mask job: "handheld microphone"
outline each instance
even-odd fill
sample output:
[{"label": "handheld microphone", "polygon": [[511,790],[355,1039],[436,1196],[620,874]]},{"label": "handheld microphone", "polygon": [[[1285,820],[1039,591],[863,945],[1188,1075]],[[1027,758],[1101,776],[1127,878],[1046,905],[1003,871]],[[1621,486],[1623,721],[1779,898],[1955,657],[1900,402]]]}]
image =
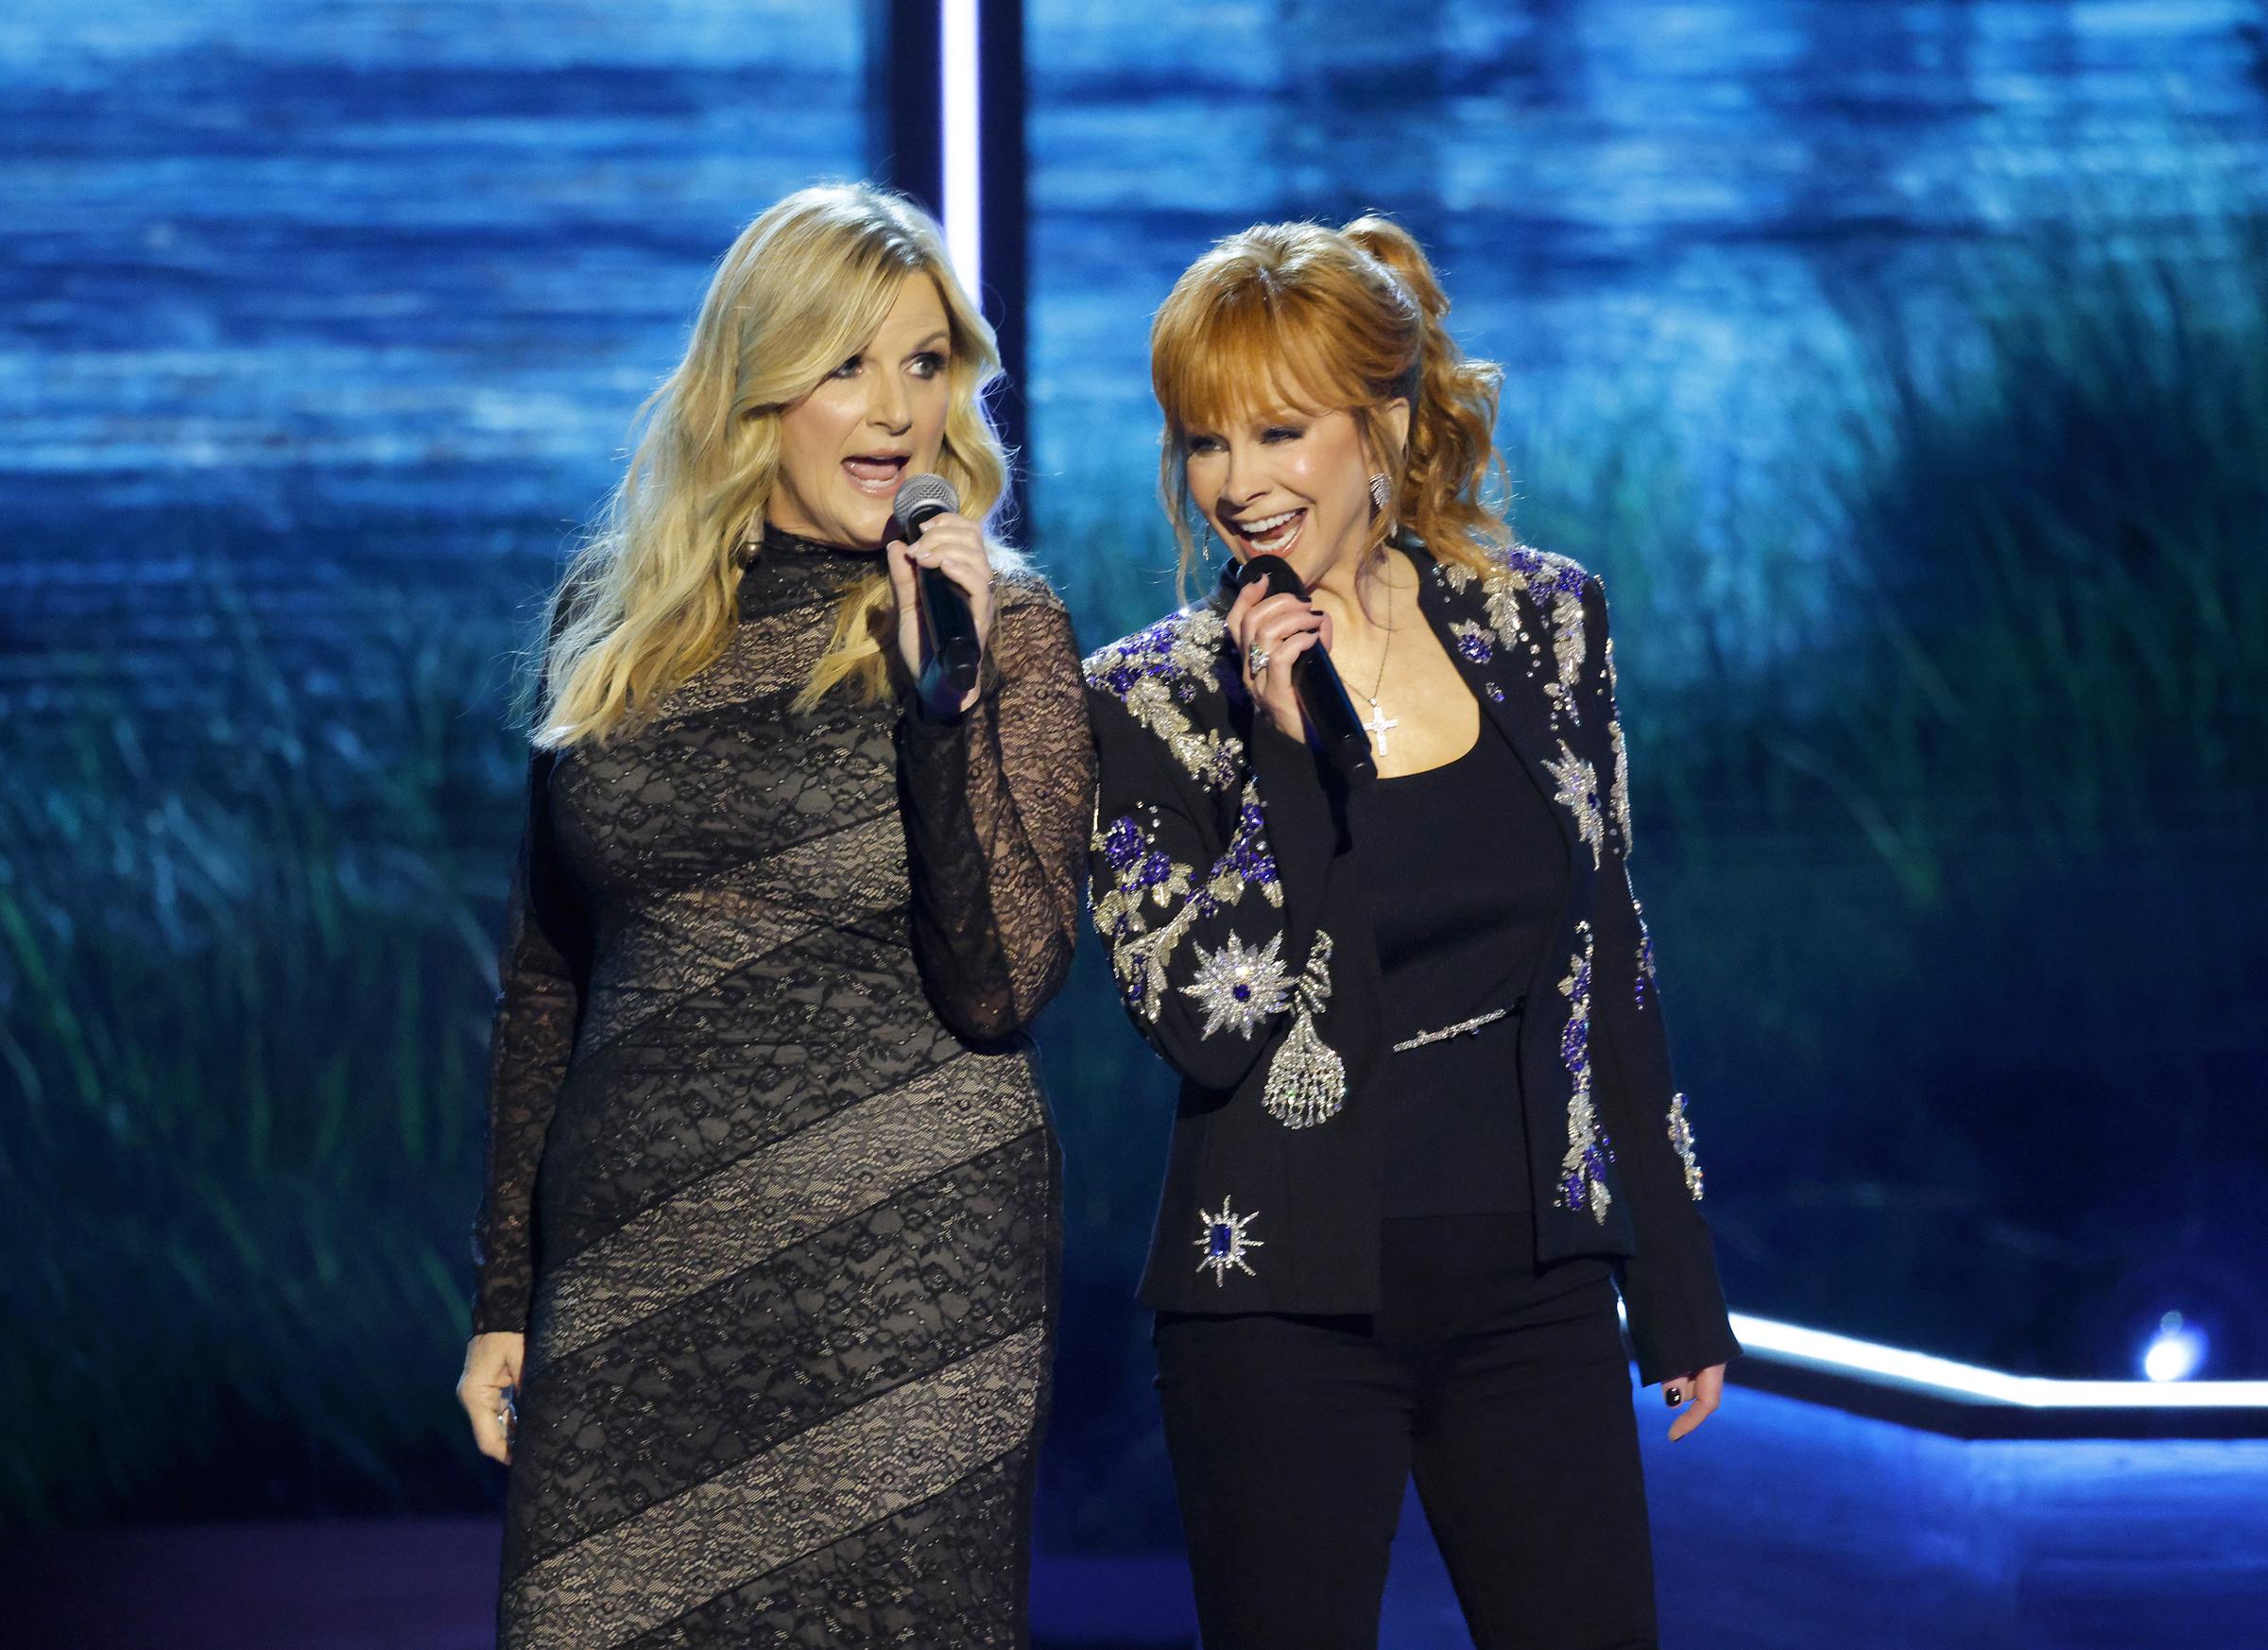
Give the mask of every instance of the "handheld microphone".
[{"label": "handheld microphone", "polygon": [[[1368,738],[1328,653],[1319,644],[1301,652],[1291,663],[1292,682],[1299,706],[1319,737],[1326,756],[1352,786],[1366,786],[1378,777]],[[1274,555],[1259,555],[1245,560],[1237,570],[1237,587],[1263,582],[1269,594],[1287,593],[1305,601],[1310,597],[1306,586],[1285,559]]]},{"label": "handheld microphone", "polygon": [[[916,688],[925,703],[957,706],[976,684],[982,652],[967,596],[939,568],[915,568],[920,624],[929,646]],[[958,511],[958,492],[949,481],[933,473],[919,473],[904,480],[895,497],[891,524],[896,535],[910,546],[917,542],[929,522],[937,515]]]}]

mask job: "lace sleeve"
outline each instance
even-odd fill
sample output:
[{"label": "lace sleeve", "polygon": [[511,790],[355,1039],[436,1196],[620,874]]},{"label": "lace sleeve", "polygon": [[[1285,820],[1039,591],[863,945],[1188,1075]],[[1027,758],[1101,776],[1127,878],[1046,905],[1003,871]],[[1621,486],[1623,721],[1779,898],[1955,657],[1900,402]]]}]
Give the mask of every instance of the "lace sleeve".
[{"label": "lace sleeve", "polygon": [[997,1040],[1028,1027],[1066,977],[1075,940],[1084,843],[1092,805],[1094,763],[1071,621],[1061,603],[1037,579],[1003,580],[981,697],[953,721],[927,722],[909,705],[898,723],[899,785],[912,890],[912,937],[915,955],[932,1004],[949,1025],[972,1040]]},{"label": "lace sleeve", "polygon": [[499,963],[499,988],[492,1023],[483,1195],[472,1235],[476,1282],[472,1312],[473,1332],[524,1332],[533,1295],[532,1198],[536,1176],[558,1094],[566,1074],[581,1006],[585,946],[580,908],[552,851],[547,797],[553,756],[544,751],[530,765],[527,818],[510,894]]}]

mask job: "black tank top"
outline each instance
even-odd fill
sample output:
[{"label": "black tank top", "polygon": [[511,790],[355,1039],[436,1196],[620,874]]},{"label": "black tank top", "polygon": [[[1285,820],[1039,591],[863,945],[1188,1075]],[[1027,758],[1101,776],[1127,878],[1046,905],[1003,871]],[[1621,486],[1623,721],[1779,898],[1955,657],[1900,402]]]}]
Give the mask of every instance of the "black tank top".
[{"label": "black tank top", "polygon": [[[1349,797],[1349,817],[1382,968],[1387,1043],[1400,1044],[1519,1004],[1548,945],[1571,873],[1567,851],[1546,796],[1486,713],[1475,746],[1451,764],[1399,778],[1383,778]],[[1516,1051],[1519,1019],[1510,1012],[1476,1029],[1384,1055],[1361,1100],[1377,1110],[1383,1212],[1388,1216],[1520,1212],[1532,1204]]]}]

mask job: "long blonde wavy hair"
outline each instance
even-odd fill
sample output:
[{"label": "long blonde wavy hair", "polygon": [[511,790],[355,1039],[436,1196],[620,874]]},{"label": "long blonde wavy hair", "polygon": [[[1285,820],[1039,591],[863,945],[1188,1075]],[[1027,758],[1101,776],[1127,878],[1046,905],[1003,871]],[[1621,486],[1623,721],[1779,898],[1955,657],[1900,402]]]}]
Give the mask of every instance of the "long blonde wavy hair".
[{"label": "long blonde wavy hair", "polygon": [[[1366,215],[1336,230],[1302,221],[1256,226],[1220,240],[1183,273],[1154,318],[1151,335],[1153,389],[1165,419],[1160,470],[1161,498],[1177,537],[1184,582],[1197,558],[1194,530],[1201,521],[1189,493],[1185,466],[1190,431],[1215,428],[1253,411],[1256,395],[1309,409],[1349,409],[1366,448],[1391,478],[1390,501],[1374,521],[1366,555],[1375,555],[1397,527],[1414,533],[1435,557],[1481,572],[1508,539],[1506,470],[1492,437],[1502,371],[1491,362],[1467,359],[1441,323],[1451,308],[1418,241],[1387,218]],[[1385,404],[1404,396],[1411,404],[1406,441],[1391,440],[1384,419]]]},{"label": "long blonde wavy hair", "polygon": [[[919,274],[933,280],[949,318],[951,399],[936,470],[959,491],[963,514],[985,521],[1003,495],[1007,462],[982,399],[1000,369],[994,335],[953,274],[936,223],[905,199],[863,183],[816,185],[785,197],[746,226],[725,255],[705,295],[683,358],[637,414],[632,458],[602,515],[571,561],[553,604],[553,621],[537,677],[534,743],[550,749],[603,739],[644,715],[659,699],[717,656],[733,630],[744,542],[760,535],[780,473],[782,415],[872,337],[887,316],[902,280]],[[839,685],[871,698],[889,689],[890,584],[878,556],[875,570],[853,583],[837,607],[831,640],[797,701],[804,709]]]}]

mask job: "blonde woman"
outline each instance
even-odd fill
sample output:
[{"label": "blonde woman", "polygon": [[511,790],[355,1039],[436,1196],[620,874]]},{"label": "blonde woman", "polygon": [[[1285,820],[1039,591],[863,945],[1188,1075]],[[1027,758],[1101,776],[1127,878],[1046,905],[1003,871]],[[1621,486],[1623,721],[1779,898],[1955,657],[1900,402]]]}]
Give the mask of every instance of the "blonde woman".
[{"label": "blonde woman", "polygon": [[[1092,770],[1070,624],[1049,589],[979,529],[1005,473],[979,395],[997,370],[992,335],[949,270],[935,224],[899,199],[859,185],[796,193],[750,223],[722,260],[681,362],[654,399],[609,520],[565,579],[542,671],[525,843],[503,950],[473,1331],[459,1391],[480,1449],[510,1466],[499,1635],[505,1646],[1022,1644],[1028,1506],[1057,1292],[1058,1154],[1025,1030],[1063,980],[1072,953]],[[916,568],[938,567],[966,593],[985,649],[978,683],[959,703],[919,703]],[[888,528],[899,486],[928,471],[954,484],[964,511],[934,520],[910,551]]]},{"label": "blonde woman", "polygon": [[[1606,608],[1599,582],[1567,559],[1517,545],[1480,489],[1493,463],[1494,368],[1464,358],[1441,323],[1448,305],[1418,244],[1390,222],[1366,217],[1337,231],[1308,224],[1263,225],[1223,241],[1182,275],[1153,324],[1153,383],[1165,418],[1163,485],[1186,550],[1198,521],[1231,552],[1220,591],[1087,662],[1102,782],[1092,864],[1095,918],[1135,1024],[1184,1078],[1143,1298],[1157,1310],[1159,1385],[1208,1650],[1368,1650],[1375,1642],[1390,1541],[1413,1475],[1477,1646],[1644,1647],[1656,1641],[1649,1533],[1614,1286],[1626,1303],[1642,1382],[1661,1384],[1681,1437],[1714,1411],[1734,1341],[1719,1288],[1683,1096],[1673,1092],[1651,949],[1624,870],[1632,842]],[[1294,663],[1326,646],[1372,738],[1376,782],[1349,789],[1318,755],[1293,684]],[[1306,596],[1236,576],[1258,555],[1287,559]]]}]

